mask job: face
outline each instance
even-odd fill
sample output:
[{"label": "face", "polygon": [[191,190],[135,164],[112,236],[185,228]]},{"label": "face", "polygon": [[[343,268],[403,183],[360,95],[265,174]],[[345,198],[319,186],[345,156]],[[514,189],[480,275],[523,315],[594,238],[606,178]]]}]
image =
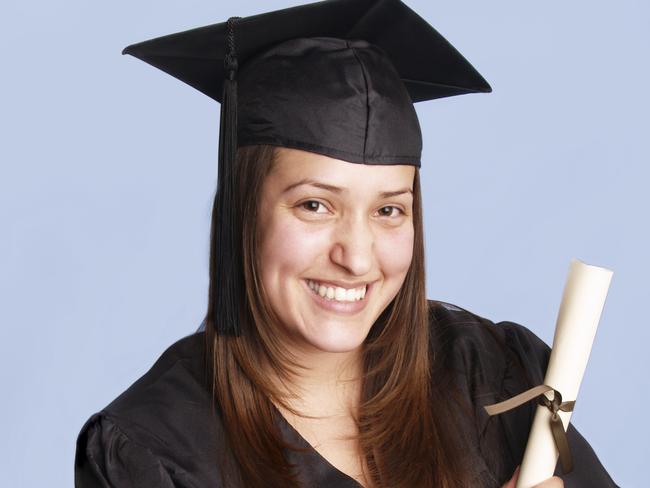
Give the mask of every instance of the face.
[{"label": "face", "polygon": [[399,291],[412,260],[414,233],[412,210],[415,167],[408,165],[368,165],[352,163],[297,149],[279,148],[276,164],[265,180],[260,201],[258,229],[261,280],[272,307],[280,318],[289,344],[305,352],[352,352],[361,345],[375,321]]}]

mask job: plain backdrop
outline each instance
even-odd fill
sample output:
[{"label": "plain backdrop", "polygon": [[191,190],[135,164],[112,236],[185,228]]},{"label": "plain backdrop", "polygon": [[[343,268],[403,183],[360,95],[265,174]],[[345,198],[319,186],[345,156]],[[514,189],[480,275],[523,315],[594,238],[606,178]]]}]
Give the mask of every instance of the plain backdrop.
[{"label": "plain backdrop", "polygon": [[[0,21],[0,374],[3,395],[0,404],[0,485],[15,487],[72,487],[75,438],[83,423],[144,373],[168,345],[199,327],[206,308],[209,217],[216,181],[219,105],[204,95],[136,59],[119,54],[127,44],[186,29],[300,4],[293,0],[237,1],[160,0],[101,2],[4,1]],[[416,104],[424,138],[422,178],[425,195],[428,297],[453,302],[491,320],[511,320],[524,324],[550,344],[570,258],[614,269],[614,276],[572,420],[620,486],[647,486],[649,323],[645,307],[650,300],[648,149],[650,7],[646,1],[405,1],[451,41],[491,84],[495,91]]]}]

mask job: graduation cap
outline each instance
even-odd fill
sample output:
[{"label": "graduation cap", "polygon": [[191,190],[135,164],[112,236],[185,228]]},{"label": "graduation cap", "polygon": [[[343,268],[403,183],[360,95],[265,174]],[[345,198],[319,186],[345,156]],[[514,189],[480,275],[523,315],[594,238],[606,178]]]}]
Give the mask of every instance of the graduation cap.
[{"label": "graduation cap", "polygon": [[327,0],[246,17],[231,17],[228,21],[156,38],[126,47],[122,54],[130,54],[174,76],[221,103],[218,175],[216,200],[215,259],[216,283],[211,287],[215,302],[214,326],[220,334],[240,335],[239,319],[244,296],[240,225],[235,222],[233,208],[236,147],[264,144],[307,150],[353,163],[370,164],[407,164],[420,167],[422,136],[413,103],[461,94],[492,91],[490,86],[459,52],[428,23],[399,0]]}]

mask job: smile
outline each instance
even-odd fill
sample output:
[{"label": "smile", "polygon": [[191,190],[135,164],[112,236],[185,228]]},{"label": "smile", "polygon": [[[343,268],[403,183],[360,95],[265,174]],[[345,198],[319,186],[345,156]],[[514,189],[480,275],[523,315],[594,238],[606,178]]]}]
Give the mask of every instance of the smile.
[{"label": "smile", "polygon": [[366,291],[366,285],[358,288],[351,289],[347,289],[340,287],[316,282],[312,280],[308,280],[308,286],[322,297],[330,300],[334,300],[342,302],[352,302],[364,299]]},{"label": "smile", "polygon": [[[333,312],[347,314],[355,314],[363,310],[369,301],[369,297],[374,287],[374,282],[359,288],[347,290],[345,288],[321,285],[312,280],[302,280],[308,293],[319,308]],[[337,300],[337,293],[340,298]],[[329,294],[332,298],[327,298]],[[350,296],[348,300],[348,292]]]}]

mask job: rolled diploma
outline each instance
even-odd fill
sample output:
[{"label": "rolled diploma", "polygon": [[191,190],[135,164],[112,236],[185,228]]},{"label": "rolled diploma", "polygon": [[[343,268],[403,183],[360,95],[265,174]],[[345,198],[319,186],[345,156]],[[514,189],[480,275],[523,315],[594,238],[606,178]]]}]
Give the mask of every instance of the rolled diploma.
[{"label": "rolled diploma", "polygon": [[[611,270],[586,264],[576,259],[572,259],[558,315],[551,353],[544,383],[561,393],[563,401],[576,400],[603,308],[613,273]],[[529,436],[516,488],[530,488],[553,476],[559,453],[556,448],[550,427],[551,412],[546,406],[538,405]],[[566,431],[571,417],[571,412],[560,411],[559,415]],[[553,391],[544,393],[550,401],[553,397]]]}]

